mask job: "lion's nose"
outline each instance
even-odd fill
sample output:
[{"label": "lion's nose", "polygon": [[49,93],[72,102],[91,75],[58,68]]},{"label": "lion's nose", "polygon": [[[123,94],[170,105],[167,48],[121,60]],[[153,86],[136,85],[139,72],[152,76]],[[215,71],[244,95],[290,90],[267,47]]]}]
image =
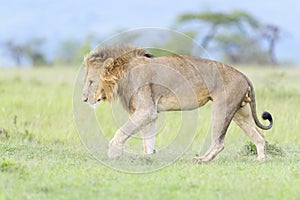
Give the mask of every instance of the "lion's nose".
[{"label": "lion's nose", "polygon": [[88,100],[88,97],[86,97],[81,99],[85,102],[89,101]]}]

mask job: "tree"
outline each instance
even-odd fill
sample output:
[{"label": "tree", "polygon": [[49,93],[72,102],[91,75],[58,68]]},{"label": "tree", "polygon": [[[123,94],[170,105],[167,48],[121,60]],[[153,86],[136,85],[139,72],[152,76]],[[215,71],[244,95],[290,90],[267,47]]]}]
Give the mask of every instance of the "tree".
[{"label": "tree", "polygon": [[25,50],[23,45],[17,44],[14,41],[10,40],[4,43],[4,45],[5,49],[8,54],[12,59],[16,66],[21,66],[23,58],[24,58],[24,54]]},{"label": "tree", "polygon": [[222,59],[226,62],[232,63],[234,64],[238,63],[251,64],[257,64],[264,65],[269,64],[269,61],[267,52],[261,47],[260,40],[259,40],[255,38],[251,38],[243,37],[243,35],[239,34],[229,34],[231,35],[224,34],[220,34],[215,38],[215,42],[216,40],[218,44],[218,48],[222,53]]},{"label": "tree", "polygon": [[27,61],[33,65],[34,66],[43,65],[47,64],[44,53],[42,49],[42,47],[44,43],[44,39],[38,38],[34,38],[36,39],[31,39],[29,40],[25,43],[16,43],[15,41],[11,40],[7,41],[4,46],[5,46],[6,51],[16,65],[16,66],[20,66],[24,64],[25,61]]},{"label": "tree", "polygon": [[39,66],[48,64],[48,62],[46,60],[45,55],[43,49],[43,47],[45,40],[41,38],[36,38],[28,40],[24,46],[24,53],[27,58],[31,60],[31,64],[34,66]]},{"label": "tree", "polygon": [[254,29],[260,28],[260,24],[257,19],[256,19],[248,13],[243,11],[233,11],[229,13],[215,12],[216,13],[210,12],[205,12],[197,14],[198,13],[189,13],[183,14],[178,17],[177,23],[180,24],[195,21],[203,22],[209,26],[208,31],[204,36],[200,44],[204,47],[202,48],[207,48],[210,42],[215,38],[217,34],[219,29],[223,27],[224,28],[236,30],[245,34],[249,28]]},{"label": "tree", "polygon": [[266,39],[268,43],[268,52],[270,60],[273,65],[277,65],[278,63],[275,54],[275,46],[279,39],[280,30],[278,26],[269,24],[269,25],[264,26],[262,31],[262,35],[263,39]]},{"label": "tree", "polygon": [[[235,63],[240,62],[245,63],[268,64],[274,65],[278,62],[275,55],[275,47],[279,39],[280,29],[275,25],[264,25],[261,23],[254,17],[248,13],[243,11],[233,11],[228,13],[218,12],[188,13],[180,15],[177,20],[177,25],[187,24],[194,21],[202,23],[206,25],[207,29],[205,33],[197,33],[201,36],[200,38],[201,44],[205,49],[209,49],[213,47],[218,50],[222,50],[223,58],[230,62]],[[267,47],[263,44],[267,40]]]}]

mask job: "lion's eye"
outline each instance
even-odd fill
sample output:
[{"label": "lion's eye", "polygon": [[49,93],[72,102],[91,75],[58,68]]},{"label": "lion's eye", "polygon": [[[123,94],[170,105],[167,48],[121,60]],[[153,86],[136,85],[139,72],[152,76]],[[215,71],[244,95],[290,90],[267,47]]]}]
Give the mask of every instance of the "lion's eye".
[{"label": "lion's eye", "polygon": [[91,79],[89,82],[89,86],[90,86],[94,83],[93,82]]}]

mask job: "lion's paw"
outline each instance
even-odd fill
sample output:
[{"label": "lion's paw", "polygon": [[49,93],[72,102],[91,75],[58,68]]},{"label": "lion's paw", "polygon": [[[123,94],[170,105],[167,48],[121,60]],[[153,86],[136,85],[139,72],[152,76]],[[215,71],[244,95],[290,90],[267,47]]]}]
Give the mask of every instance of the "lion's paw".
[{"label": "lion's paw", "polygon": [[264,155],[263,156],[259,156],[255,159],[259,162],[265,162],[266,160],[266,156]]},{"label": "lion's paw", "polygon": [[123,151],[123,145],[120,145],[116,144],[113,140],[109,142],[108,151],[108,157],[111,159],[116,159],[120,157],[122,155]]},{"label": "lion's paw", "polygon": [[194,158],[193,156],[193,161],[195,164],[199,164],[205,163],[209,162],[207,161],[201,156],[196,156]]}]

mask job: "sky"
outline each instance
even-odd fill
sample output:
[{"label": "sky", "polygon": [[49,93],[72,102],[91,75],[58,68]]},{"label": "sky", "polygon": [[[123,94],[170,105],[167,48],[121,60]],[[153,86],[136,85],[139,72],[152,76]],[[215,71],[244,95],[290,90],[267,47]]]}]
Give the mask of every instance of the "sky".
[{"label": "sky", "polygon": [[188,12],[215,11],[230,11],[239,9],[244,10],[249,12],[264,23],[269,23],[278,25],[283,31],[282,36],[276,49],[276,54],[280,60],[292,60],[300,64],[300,56],[298,56],[298,49],[300,45],[300,29],[297,22],[300,18],[300,7],[296,0],[253,0],[249,1],[233,0],[170,0],[153,0],[149,1],[143,0],[111,0],[107,1],[97,0],[61,0],[57,1],[49,0],[0,0],[1,4],[0,11],[0,66],[6,65],[10,64],[5,53],[1,49],[2,44],[9,39],[21,42],[33,38],[45,38],[47,42],[47,51],[50,55],[54,53],[56,48],[60,41],[68,39],[75,39],[82,40],[89,34],[94,34],[104,39],[119,30],[127,30],[145,27],[151,27],[170,28],[174,23],[178,15]]}]

